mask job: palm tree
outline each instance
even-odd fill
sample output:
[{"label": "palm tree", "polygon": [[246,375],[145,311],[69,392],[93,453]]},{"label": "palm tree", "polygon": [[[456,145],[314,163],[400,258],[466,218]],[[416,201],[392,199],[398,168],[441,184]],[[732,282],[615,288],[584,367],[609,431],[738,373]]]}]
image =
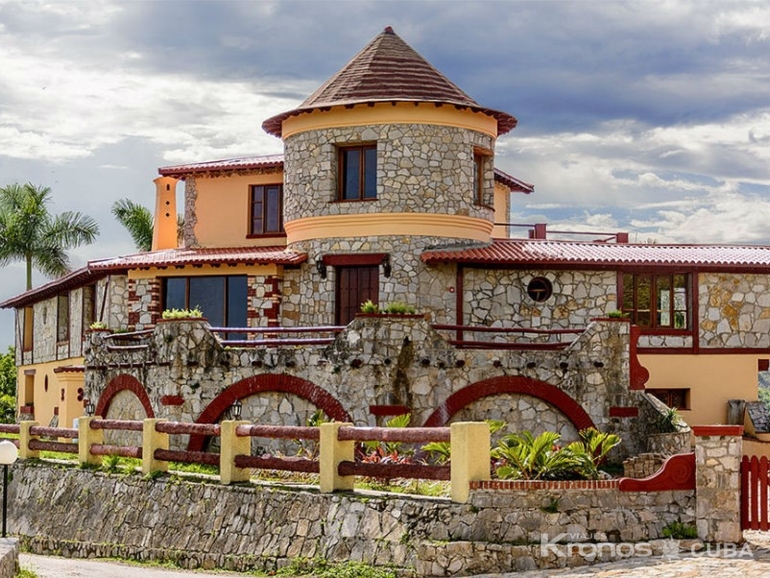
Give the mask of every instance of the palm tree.
[{"label": "palm tree", "polygon": [[65,212],[58,215],[49,214],[47,205],[51,200],[51,191],[49,187],[34,186],[28,183],[23,185],[13,184],[0,189],[0,266],[16,260],[23,260],[26,264],[27,291],[32,288],[32,272],[33,266],[46,275],[52,277],[63,275],[69,271],[69,258],[66,251],[84,244],[92,243],[98,235],[98,226],[93,218],[77,212]]},{"label": "palm tree", "polygon": [[151,250],[153,237],[153,216],[149,209],[128,199],[120,199],[114,203],[111,210],[118,222],[126,228],[133,240],[137,249],[141,252],[146,252]]}]

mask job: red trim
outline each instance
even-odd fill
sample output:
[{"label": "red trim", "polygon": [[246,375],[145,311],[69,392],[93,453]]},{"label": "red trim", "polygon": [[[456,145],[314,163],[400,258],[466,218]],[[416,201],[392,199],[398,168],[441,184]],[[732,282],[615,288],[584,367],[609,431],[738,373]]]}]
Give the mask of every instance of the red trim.
[{"label": "red trim", "polygon": [[[455,283],[456,287],[455,291],[456,303],[456,324],[460,326],[464,325],[464,273],[465,269],[463,265],[458,263],[456,266],[456,278]],[[458,341],[464,341],[464,334],[462,329],[457,329],[455,339]]]},{"label": "red trim", "polygon": [[[196,421],[196,423],[211,424],[217,423],[234,402],[259,393],[274,392],[290,393],[307,400],[320,409],[330,418],[336,421],[343,422],[352,421],[350,416],[337,399],[323,389],[309,381],[296,377],[283,374],[264,374],[247,378],[233,384],[212,400]],[[190,438],[187,451],[202,451],[207,437],[199,434],[192,434]]]},{"label": "red trim", "polygon": [[706,425],[702,426],[692,426],[692,431],[694,435],[698,437],[717,436],[742,436],[744,431],[744,426],[736,425]]},{"label": "red trim", "polygon": [[630,331],[629,348],[630,380],[629,389],[634,390],[644,390],[647,382],[650,376],[649,371],[639,362],[637,347],[639,336],[639,328],[635,325],[631,325]]},{"label": "red trim", "polygon": [[650,347],[638,348],[638,353],[644,355],[674,354],[693,355],[721,355],[725,354],[734,355],[742,354],[751,355],[770,355],[770,348],[698,348],[694,347],[690,348],[683,347],[679,348],[667,347],[654,348]]},{"label": "red trim", "polygon": [[166,406],[181,406],[184,404],[184,400],[183,396],[161,396],[160,401],[161,405]]},{"label": "red trim", "polygon": [[609,408],[609,417],[638,417],[639,413],[639,408],[634,406],[632,407],[628,407],[614,406]]},{"label": "red trim", "polygon": [[770,371],[770,359],[759,359],[757,363],[759,372]]},{"label": "red trim", "polygon": [[473,402],[486,397],[503,394],[520,394],[529,395],[542,400],[560,410],[578,430],[596,427],[593,421],[583,407],[567,394],[551,384],[526,377],[516,376],[502,376],[481,381],[465,387],[454,393],[432,413],[425,423],[425,427],[436,427],[446,425],[455,414]]},{"label": "red trim", "polygon": [[134,377],[126,374],[122,374],[112,379],[103,392],[100,397],[95,410],[95,415],[106,417],[113,399],[120,392],[126,390],[130,391],[136,395],[145,410],[146,417],[151,418],[155,417],[151,402],[142,384]]},{"label": "red trim", "polygon": [[351,254],[323,255],[322,260],[323,264],[329,266],[363,266],[380,265],[388,255],[387,253],[376,253],[372,254]]},{"label": "red trim", "polygon": [[369,405],[369,412],[376,417],[385,417],[403,415],[411,412],[407,406],[402,405]]},{"label": "red trim", "polygon": [[470,490],[519,491],[552,490],[579,490],[618,489],[619,479],[613,479],[611,480],[564,480],[560,481],[554,480],[496,480],[470,481]]},{"label": "red trim", "polygon": [[619,490],[625,492],[650,492],[676,490],[694,490],[696,485],[695,476],[695,453],[689,453],[670,456],[663,464],[660,470],[651,476],[639,479],[627,478],[621,478],[619,482]]}]

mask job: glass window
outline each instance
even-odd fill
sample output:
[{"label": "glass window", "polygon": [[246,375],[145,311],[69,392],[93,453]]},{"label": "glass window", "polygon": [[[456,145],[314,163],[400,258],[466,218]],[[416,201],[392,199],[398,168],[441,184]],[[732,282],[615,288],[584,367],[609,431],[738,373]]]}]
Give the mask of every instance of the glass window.
[{"label": "glass window", "polygon": [[217,327],[247,327],[247,310],[248,306],[247,289],[247,276],[206,276],[184,277],[168,277],[163,279],[163,309],[190,309],[199,308],[212,326]]},{"label": "glass window", "polygon": [[633,274],[627,273],[623,275],[622,300],[622,310],[629,315],[633,323],[641,327],[656,329],[676,329],[685,330],[689,328],[690,324],[688,288],[689,284],[689,276],[685,274],[670,275],[656,274]]},{"label": "glass window", "polygon": [[282,203],[282,185],[277,184],[273,185],[260,185],[251,187],[251,217],[249,235],[274,235],[283,234]]},{"label": "glass window", "polygon": [[372,200],[377,198],[377,157],[376,144],[356,147],[345,147],[339,149],[339,170],[340,200],[349,201]]}]

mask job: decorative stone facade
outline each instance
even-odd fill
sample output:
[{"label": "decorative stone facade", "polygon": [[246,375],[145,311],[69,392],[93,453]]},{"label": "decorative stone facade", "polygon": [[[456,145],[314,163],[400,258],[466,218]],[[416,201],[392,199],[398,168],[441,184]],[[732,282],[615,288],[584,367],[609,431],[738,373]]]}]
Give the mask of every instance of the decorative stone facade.
[{"label": "decorative stone facade", "polygon": [[[226,414],[235,393],[244,401],[244,415],[282,425],[302,425],[311,412],[321,408],[330,417],[363,425],[377,425],[371,406],[404,406],[412,415],[412,425],[440,425],[460,419],[511,419],[510,431],[541,430],[544,423],[569,436],[590,425],[619,434],[624,442],[617,458],[642,452],[644,422],[633,413],[625,417],[612,417],[610,407],[638,407],[647,403],[645,394],[630,389],[627,323],[595,322],[565,351],[456,350],[420,316],[377,316],[358,318],[328,347],[315,346],[247,349],[223,348],[202,321],[172,321],[160,323],[143,347],[105,348],[101,332],[92,334],[87,352],[86,397],[99,401],[98,409],[104,417],[114,417],[111,398],[118,390],[111,385],[129,377],[138,389],[134,393],[148,397],[142,414],[184,421],[215,422]],[[179,399],[180,403],[164,404],[164,399]]]},{"label": "decorative stone facade", "polygon": [[770,348],[770,274],[733,274],[705,273],[699,275],[700,339],[702,347],[757,348]]},{"label": "decorative stone facade", "polygon": [[[455,127],[421,124],[383,124],[307,131],[285,138],[284,222],[309,217],[361,213],[439,213],[470,216],[491,220],[493,199],[493,168],[491,160],[486,163],[483,181],[487,205],[477,205],[473,197],[474,146],[492,152],[494,145],[492,137],[476,131]],[[378,163],[377,180],[377,199],[360,203],[337,202],[337,146],[376,142]],[[457,241],[446,239],[444,243]]]},{"label": "decorative stone facade", "polygon": [[660,469],[667,456],[660,453],[655,453],[647,452],[628,458],[623,461],[623,476],[631,478],[644,478],[652,475]]}]

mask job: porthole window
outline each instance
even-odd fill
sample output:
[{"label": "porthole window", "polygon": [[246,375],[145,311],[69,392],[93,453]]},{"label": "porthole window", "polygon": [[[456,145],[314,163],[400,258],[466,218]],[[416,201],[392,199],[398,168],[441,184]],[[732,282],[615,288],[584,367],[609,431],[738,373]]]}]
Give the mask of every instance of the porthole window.
[{"label": "porthole window", "polygon": [[527,293],[532,300],[536,302],[543,302],[550,298],[553,292],[553,288],[551,282],[547,279],[543,277],[534,277],[529,283],[527,287]]}]

